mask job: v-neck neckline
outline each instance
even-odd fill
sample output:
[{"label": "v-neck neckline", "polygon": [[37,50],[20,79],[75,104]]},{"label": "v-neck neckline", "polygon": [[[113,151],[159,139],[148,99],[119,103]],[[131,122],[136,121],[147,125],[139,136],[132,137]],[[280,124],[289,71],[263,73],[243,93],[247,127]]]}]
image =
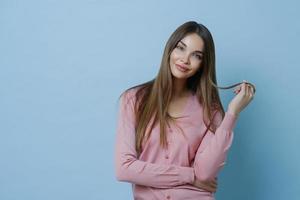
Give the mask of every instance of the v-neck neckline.
[{"label": "v-neck neckline", "polygon": [[175,117],[176,120],[187,117],[189,114],[188,115],[189,108],[191,104],[192,100],[193,99],[195,95],[193,93],[188,96],[183,109],[182,112],[181,112],[179,117]]},{"label": "v-neck neckline", "polygon": [[193,93],[189,95],[185,105],[184,109],[182,113],[183,115],[187,115],[189,111],[190,106],[195,95]]}]

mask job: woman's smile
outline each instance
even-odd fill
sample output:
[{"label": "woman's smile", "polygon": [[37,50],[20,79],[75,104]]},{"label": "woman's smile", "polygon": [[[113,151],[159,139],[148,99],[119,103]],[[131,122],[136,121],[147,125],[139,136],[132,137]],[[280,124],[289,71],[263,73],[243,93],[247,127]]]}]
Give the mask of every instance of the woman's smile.
[{"label": "woman's smile", "polygon": [[175,64],[178,70],[182,72],[186,72],[190,70],[190,69],[184,66],[177,64]]}]

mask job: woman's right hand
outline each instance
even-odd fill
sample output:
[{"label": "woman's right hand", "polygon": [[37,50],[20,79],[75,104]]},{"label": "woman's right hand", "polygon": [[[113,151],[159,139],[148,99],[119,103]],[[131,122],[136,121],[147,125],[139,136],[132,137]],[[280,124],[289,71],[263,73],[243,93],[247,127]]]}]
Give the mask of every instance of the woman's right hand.
[{"label": "woman's right hand", "polygon": [[228,112],[234,115],[238,116],[241,111],[250,103],[254,96],[254,91],[255,91],[252,85],[248,84],[247,83],[244,79],[243,82],[243,83],[235,88],[234,92],[236,95],[231,101],[228,106]]},{"label": "woman's right hand", "polygon": [[206,190],[210,192],[215,193],[217,189],[217,178],[213,179],[215,180],[207,181],[201,181],[197,179],[196,178],[193,184],[195,187]]}]

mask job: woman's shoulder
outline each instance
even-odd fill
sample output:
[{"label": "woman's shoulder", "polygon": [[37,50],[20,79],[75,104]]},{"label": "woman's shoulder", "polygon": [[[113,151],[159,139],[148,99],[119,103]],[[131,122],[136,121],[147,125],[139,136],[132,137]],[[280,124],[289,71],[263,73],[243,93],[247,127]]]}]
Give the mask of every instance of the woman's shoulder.
[{"label": "woman's shoulder", "polygon": [[125,102],[134,101],[135,101],[136,95],[136,94],[139,90],[142,87],[140,86],[136,86],[129,88],[122,92],[121,97],[123,99],[127,101]]}]

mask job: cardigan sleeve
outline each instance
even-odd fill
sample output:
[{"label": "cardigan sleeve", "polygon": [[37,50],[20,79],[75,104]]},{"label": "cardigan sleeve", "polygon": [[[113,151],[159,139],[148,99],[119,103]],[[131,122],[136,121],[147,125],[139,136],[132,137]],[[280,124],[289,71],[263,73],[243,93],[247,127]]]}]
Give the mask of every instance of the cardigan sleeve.
[{"label": "cardigan sleeve", "polygon": [[120,99],[119,110],[117,124],[115,147],[115,169],[116,177],[118,181],[123,181],[141,185],[154,187],[159,188],[169,188],[173,186],[186,184],[189,183],[193,183],[195,175],[193,167],[186,167],[174,165],[157,164],[148,162],[142,161],[138,159],[135,147],[135,142],[134,109],[134,105],[133,96],[123,93]]},{"label": "cardigan sleeve", "polygon": [[220,124],[214,133],[208,130],[201,143],[196,153],[193,165],[195,173],[196,178],[203,181],[212,180],[217,176],[218,172],[222,169],[225,164],[226,159],[228,151],[232,143],[233,139],[233,129],[237,120],[236,116],[226,112],[223,121],[221,115],[218,111],[214,117],[215,123]]}]

